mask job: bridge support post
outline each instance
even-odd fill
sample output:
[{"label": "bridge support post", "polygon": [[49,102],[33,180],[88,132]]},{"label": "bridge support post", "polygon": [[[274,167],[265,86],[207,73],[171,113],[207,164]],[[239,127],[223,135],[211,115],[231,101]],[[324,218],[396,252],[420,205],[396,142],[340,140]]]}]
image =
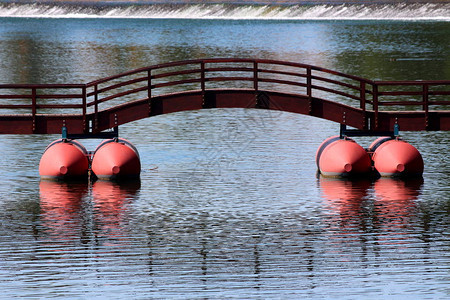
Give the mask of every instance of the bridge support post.
[{"label": "bridge support post", "polygon": [[215,93],[211,92],[204,92],[202,95],[202,108],[216,108],[217,106]]},{"label": "bridge support post", "polygon": [[262,109],[270,109],[270,105],[271,103],[269,95],[265,92],[257,92],[256,97],[256,101],[255,108]]}]

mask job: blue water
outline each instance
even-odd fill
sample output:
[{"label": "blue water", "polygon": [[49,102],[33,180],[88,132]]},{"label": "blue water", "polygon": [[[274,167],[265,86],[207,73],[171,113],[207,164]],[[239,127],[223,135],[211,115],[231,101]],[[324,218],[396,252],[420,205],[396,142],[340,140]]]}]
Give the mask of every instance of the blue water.
[{"label": "blue water", "polygon": [[[346,181],[317,177],[314,155],[322,140],[338,133],[339,125],[312,117],[274,111],[235,109],[216,109],[163,115],[120,126],[120,135],[134,143],[141,155],[142,171],[141,181],[126,185],[104,182],[69,184],[40,182],[37,168],[43,150],[57,135],[0,135],[1,170],[0,199],[0,298],[68,298],[147,299],[151,298],[274,299],[299,298],[324,299],[386,298],[445,299],[449,297],[450,252],[449,223],[450,179],[447,155],[450,136],[447,132],[401,132],[404,138],[419,149],[425,162],[424,179],[404,181],[390,179]],[[252,57],[304,62],[372,79],[450,79],[449,23],[440,21],[368,20],[314,20],[96,19],[0,18],[0,83],[61,83],[86,82],[132,69],[169,61],[211,57]],[[89,150],[94,150],[99,140],[82,141]],[[358,142],[366,148],[372,138],[358,138]]]}]

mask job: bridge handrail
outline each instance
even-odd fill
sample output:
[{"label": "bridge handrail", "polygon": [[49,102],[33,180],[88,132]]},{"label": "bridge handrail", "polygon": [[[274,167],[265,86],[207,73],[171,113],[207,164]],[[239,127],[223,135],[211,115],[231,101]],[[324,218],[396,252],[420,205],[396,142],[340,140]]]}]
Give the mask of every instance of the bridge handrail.
[{"label": "bridge handrail", "polygon": [[[323,98],[320,93],[332,94],[353,101],[359,102],[359,108],[365,111],[369,109],[373,111],[376,119],[381,107],[400,107],[413,106],[428,113],[430,106],[450,106],[450,101],[436,97],[450,95],[450,80],[420,80],[386,81],[372,80],[339,72],[329,69],[300,63],[275,60],[240,58],[213,58],[209,59],[198,59],[165,63],[141,68],[82,84],[0,84],[0,109],[12,110],[17,109],[30,110],[34,118],[38,113],[38,109],[81,109],[81,113],[85,119],[89,109],[93,110],[96,115],[102,105],[109,102],[116,107],[118,99],[126,98],[144,93],[144,99],[154,97],[156,92],[163,88],[179,86],[185,89],[197,89],[203,92],[210,88],[207,84],[211,83],[218,84],[231,81],[250,84],[250,88],[256,91],[265,90],[261,87],[270,84],[286,86],[307,97]],[[52,99],[66,99],[72,102],[56,103],[46,103]]]},{"label": "bridge handrail", "polygon": [[[370,104],[373,102],[369,99],[361,100],[361,95],[371,95],[373,92],[365,87],[372,85],[373,81],[363,78],[343,73],[328,69],[300,63],[275,60],[253,59],[215,58],[213,59],[201,59],[167,63],[151,66],[130,71],[94,81],[87,84],[87,87],[95,87],[96,91],[88,93],[88,97],[95,96],[93,101],[88,102],[88,106],[95,106],[95,111],[98,111],[98,104],[132,94],[144,91],[145,88],[131,90],[127,93],[121,92],[98,99],[98,96],[103,93],[121,87],[145,81],[149,82],[148,86],[149,90],[148,94],[151,95],[153,90],[160,88],[165,87],[196,83],[200,84],[203,91],[207,82],[243,81],[254,82],[254,87],[257,91],[259,83],[270,83],[301,87],[308,89],[306,93],[311,96],[313,90],[322,91],[338,95],[361,102],[360,107],[366,110],[366,103]],[[313,80],[319,82],[328,83],[350,89],[359,93],[359,95],[353,95],[350,93],[328,88],[318,84],[312,84]],[[311,71],[316,71],[357,81],[358,85],[348,83],[324,77],[317,74],[313,75]],[[175,76],[187,75],[198,74],[200,78],[179,80],[169,80],[163,83],[151,83],[157,79],[162,79]],[[215,72],[241,72],[254,73],[247,77],[243,76],[212,76],[207,77],[206,75]],[[131,80],[123,81],[119,83],[114,83],[110,85],[99,89],[97,86],[140,73],[146,73],[147,75]],[[305,78],[305,82],[274,78],[266,78],[259,76],[264,74],[277,75]],[[262,68],[261,65],[266,65],[292,67],[303,71],[303,73],[272,69]],[[228,63],[252,63],[253,67],[234,66],[218,67],[206,67],[205,64],[226,64]],[[154,73],[158,70],[193,65],[193,69],[171,71],[157,74]]]},{"label": "bridge handrail", "polygon": [[[378,106],[422,106],[422,110],[428,113],[430,106],[434,105],[435,106],[450,105],[450,101],[446,101],[430,100],[430,96],[441,96],[450,95],[450,81],[446,80],[418,80],[416,81],[406,80],[400,81],[374,81],[374,85],[377,89],[377,100],[376,104],[378,112]],[[398,98],[404,96],[420,96],[418,100],[398,100],[384,101],[379,99],[380,96],[389,97],[394,96]],[[420,88],[420,90],[393,90],[389,88],[396,86],[411,87]],[[449,87],[443,91],[439,90],[431,90],[429,88],[443,86]],[[379,90],[384,87],[384,92]]]},{"label": "bridge handrail", "polygon": [[[10,110],[25,109],[30,110],[28,114],[30,114],[34,117],[38,114],[37,109],[81,109],[84,116],[86,113],[86,96],[85,92],[86,86],[85,84],[0,84],[0,100],[11,100],[19,102],[27,101],[27,103],[21,103],[17,104],[8,102],[7,104],[0,103],[0,109],[6,109]],[[38,100],[55,100],[53,99],[63,100],[65,99],[72,100],[70,103],[58,103],[54,104],[44,103],[39,103]],[[76,92],[61,92],[61,90],[79,90]],[[3,93],[6,89],[9,93]],[[53,92],[48,92],[49,90],[56,90]],[[59,111],[58,114],[65,114]],[[14,90],[14,95],[10,92]],[[78,101],[73,104],[73,100]],[[14,110],[13,114],[18,114]]]}]

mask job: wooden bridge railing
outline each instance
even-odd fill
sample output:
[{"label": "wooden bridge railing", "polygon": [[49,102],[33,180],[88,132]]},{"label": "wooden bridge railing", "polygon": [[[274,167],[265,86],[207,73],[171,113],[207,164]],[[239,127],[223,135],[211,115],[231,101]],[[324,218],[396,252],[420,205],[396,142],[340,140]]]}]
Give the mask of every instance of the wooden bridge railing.
[{"label": "wooden bridge railing", "polygon": [[[374,111],[375,125],[379,112],[385,110],[424,111],[427,116],[432,109],[449,110],[450,80],[440,81],[375,81],[314,66],[304,64],[271,60],[247,59],[202,59],[161,64],[139,69],[84,84],[0,84],[0,116],[11,115],[31,115],[33,119],[40,115],[50,116],[55,115],[82,115],[85,132],[96,131],[97,117],[100,111],[122,105],[126,103],[162,95],[199,89],[202,93],[212,89],[250,89],[256,92],[270,90],[328,100],[359,108],[364,111]],[[87,124],[87,115],[93,115],[92,124]]]},{"label": "wooden bridge railing", "polygon": [[31,115],[33,131],[35,130],[35,123],[36,117],[40,114],[49,114],[47,115],[74,113],[82,115],[85,121],[86,115],[87,101],[85,84],[0,84],[0,117],[7,115],[13,115],[17,116],[24,115]]}]

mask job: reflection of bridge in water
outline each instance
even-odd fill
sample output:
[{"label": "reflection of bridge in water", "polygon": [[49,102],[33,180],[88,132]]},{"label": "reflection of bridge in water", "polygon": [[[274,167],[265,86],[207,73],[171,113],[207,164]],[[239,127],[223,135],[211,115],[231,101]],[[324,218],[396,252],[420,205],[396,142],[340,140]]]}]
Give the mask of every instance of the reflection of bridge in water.
[{"label": "reflection of bridge in water", "polygon": [[450,130],[450,80],[440,81],[375,81],[305,64],[270,60],[248,59],[204,59],[167,63],[143,68],[84,84],[0,84],[0,134],[51,134],[60,133],[63,126],[72,134],[96,134],[129,122],[157,115],[181,111],[215,108],[254,108],[280,110],[317,117],[371,132],[392,131],[396,123],[402,131]]}]

